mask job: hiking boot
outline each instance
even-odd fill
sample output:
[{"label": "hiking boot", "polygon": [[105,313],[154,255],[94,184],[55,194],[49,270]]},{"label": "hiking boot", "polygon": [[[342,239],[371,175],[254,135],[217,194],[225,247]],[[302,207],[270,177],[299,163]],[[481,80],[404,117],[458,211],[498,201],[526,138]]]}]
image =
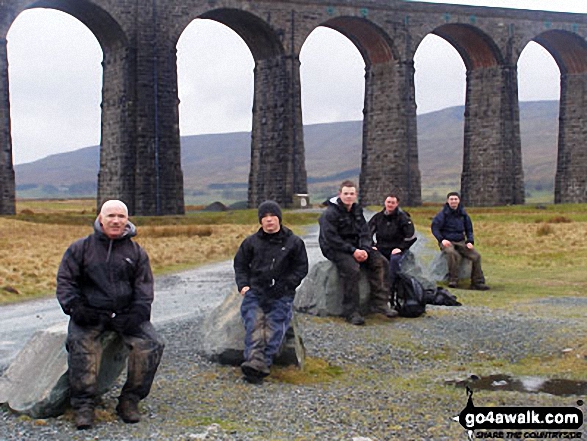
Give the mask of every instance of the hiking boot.
[{"label": "hiking boot", "polygon": [[490,290],[490,287],[483,283],[473,283],[475,284],[471,284],[469,288],[470,290],[474,290],[485,291]]},{"label": "hiking boot", "polygon": [[448,283],[448,287],[451,288],[457,288],[458,286],[458,282],[454,281],[452,281]]},{"label": "hiking boot", "polygon": [[75,410],[75,423],[77,430],[86,430],[92,428],[94,423],[94,409],[92,408],[86,407]]},{"label": "hiking boot", "polygon": [[119,402],[116,408],[118,414],[125,423],[129,423],[131,424],[138,423],[141,419],[139,410],[138,409],[138,404],[136,401],[129,399],[119,399]]},{"label": "hiking boot", "polygon": [[373,313],[383,314],[384,315],[388,318],[393,318],[398,316],[398,312],[394,309],[390,308],[387,304],[383,306],[373,308]]},{"label": "hiking boot", "polygon": [[365,324],[365,321],[363,317],[357,312],[353,312],[348,316],[346,317],[346,321],[354,325],[360,326]]},{"label": "hiking boot", "polygon": [[241,369],[247,381],[255,384],[260,383],[262,379],[270,374],[270,370],[265,363],[255,360],[246,361],[241,364]]}]

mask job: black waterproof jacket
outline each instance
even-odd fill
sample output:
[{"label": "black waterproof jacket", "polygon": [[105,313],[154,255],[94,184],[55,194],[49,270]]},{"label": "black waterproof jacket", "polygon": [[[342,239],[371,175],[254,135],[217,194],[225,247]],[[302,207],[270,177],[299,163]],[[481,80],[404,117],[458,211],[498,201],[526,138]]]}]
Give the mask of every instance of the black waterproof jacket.
[{"label": "black waterproof jacket", "polygon": [[142,304],[150,312],[154,294],[154,284],[148,256],[139,245],[130,239],[136,235],[136,227],[129,221],[123,235],[116,239],[110,239],[103,232],[98,220],[94,224],[94,233],[73,243],[64,254],[57,275],[57,298],[64,312],[69,315],[75,303],[81,301],[86,305],[106,312],[121,313],[126,312],[135,304]]},{"label": "black waterproof jacket", "polygon": [[333,198],[328,201],[326,210],[323,212],[319,220],[320,229],[319,238],[319,243],[322,253],[326,258],[331,260],[332,253],[339,252],[353,254],[356,249],[361,249],[370,253],[372,250],[372,236],[366,221],[364,217],[362,208],[357,204],[353,204],[349,212],[339,198]]},{"label": "black waterproof jacket", "polygon": [[389,255],[390,251],[396,248],[400,249],[402,252],[408,249],[416,240],[415,229],[412,221],[408,213],[398,207],[388,214],[383,210],[375,214],[370,220],[368,224],[370,228],[371,234],[375,236],[376,241],[375,246],[381,250],[387,250]]},{"label": "black waterproof jacket", "polygon": [[234,258],[235,278],[239,293],[245,285],[256,291],[257,295],[269,298],[294,297],[296,289],[308,272],[308,260],[305,245],[302,239],[295,235],[286,227],[282,225],[277,233],[271,234],[265,233],[261,227],[255,234],[246,238],[240,246]]},{"label": "black waterproof jacket", "polygon": [[434,217],[431,227],[432,233],[440,244],[445,239],[454,242],[466,241],[474,245],[473,225],[470,218],[461,204],[454,210],[446,203],[442,210]]}]

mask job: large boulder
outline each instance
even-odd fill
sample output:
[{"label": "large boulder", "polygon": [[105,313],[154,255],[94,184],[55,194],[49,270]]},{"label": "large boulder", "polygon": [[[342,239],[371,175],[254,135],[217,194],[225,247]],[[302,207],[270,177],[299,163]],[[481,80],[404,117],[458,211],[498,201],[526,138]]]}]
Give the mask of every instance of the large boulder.
[{"label": "large boulder", "polygon": [[[343,292],[337,268],[331,261],[326,260],[315,263],[299,288],[294,303],[294,307],[296,311],[318,316],[341,316],[343,312],[342,302]],[[402,260],[401,267],[402,272],[418,280],[426,291],[435,292],[436,284],[424,270],[413,252],[406,251],[405,256]],[[369,310],[370,289],[366,272],[361,270],[359,282],[360,304],[361,312],[367,314]]]},{"label": "large boulder", "polygon": [[[430,271],[429,271],[431,278],[435,281],[448,281],[448,264],[446,259],[442,252],[438,252],[433,259],[430,265]],[[470,260],[463,258],[461,261],[459,269],[459,279],[466,279],[470,278],[472,268],[472,264]]]},{"label": "large boulder", "polygon": [[[294,310],[318,316],[341,316],[343,313],[342,301],[343,297],[343,292],[337,268],[331,261],[326,260],[315,263],[298,289],[296,295],[294,302]],[[359,283],[360,301],[361,309],[365,310],[369,302],[370,289],[365,271],[361,271]]]},{"label": "large boulder", "polygon": [[[235,289],[225,298],[224,302],[215,309],[208,315],[203,324],[203,352],[208,358],[221,364],[240,365],[243,361],[245,331],[240,312],[242,297]],[[298,365],[303,367],[305,356],[305,349],[298,328],[295,313],[280,350],[274,359],[274,364],[285,365]]]},{"label": "large boulder", "polygon": [[415,253],[409,251],[406,251],[401,263],[401,272],[419,281],[423,288],[427,291],[436,291],[436,284],[435,280],[431,277],[418,260]]},{"label": "large boulder", "polygon": [[[67,353],[65,349],[65,344],[67,333],[67,323],[65,322],[35,333],[16,357],[0,379],[0,404],[5,404],[14,412],[36,418],[44,418],[57,416],[63,413],[68,404],[69,392]],[[103,394],[110,390],[118,377],[126,366],[128,351],[119,336],[113,332],[106,332],[102,337],[103,354],[98,379],[98,393]]]}]

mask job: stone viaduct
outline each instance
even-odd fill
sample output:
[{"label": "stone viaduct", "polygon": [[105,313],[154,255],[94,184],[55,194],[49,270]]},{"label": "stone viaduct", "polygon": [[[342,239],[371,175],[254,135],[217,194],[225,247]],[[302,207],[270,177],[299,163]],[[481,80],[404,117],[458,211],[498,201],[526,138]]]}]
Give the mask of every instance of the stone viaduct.
[{"label": "stone viaduct", "polygon": [[252,207],[267,197],[289,205],[294,194],[307,192],[301,106],[299,53],[307,37],[317,26],[326,26],[343,34],[355,44],[365,60],[365,94],[360,192],[362,204],[380,204],[383,195],[393,186],[402,193],[405,205],[421,204],[420,176],[418,159],[413,57],[421,40],[431,32],[452,44],[462,57],[467,70],[463,166],[461,180],[462,198],[467,205],[483,206],[524,203],[524,193],[517,85],[517,59],[530,40],[539,43],[555,58],[561,73],[558,155],[555,190],[555,202],[587,202],[587,15],[406,2],[395,0],[0,0],[0,215],[15,212],[15,186],[11,144],[9,87],[6,34],[17,15],[27,8],[53,8],[72,15],[86,25],[96,37],[103,51],[103,71],[101,149],[97,202],[114,197],[124,200],[134,214],[151,215],[180,214],[184,212],[179,125],[176,45],[184,29],[196,18],[213,19],[231,28],[246,42],[255,60],[253,119],[249,184],[249,203]]}]

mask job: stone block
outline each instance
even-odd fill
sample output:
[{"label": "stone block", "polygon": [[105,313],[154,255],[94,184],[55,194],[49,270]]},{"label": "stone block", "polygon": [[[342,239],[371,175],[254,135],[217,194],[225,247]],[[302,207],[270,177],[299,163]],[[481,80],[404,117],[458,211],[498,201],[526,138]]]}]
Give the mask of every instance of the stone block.
[{"label": "stone block", "polygon": [[[319,262],[313,265],[297,292],[293,307],[296,311],[318,316],[341,316],[343,312],[342,303],[343,293],[337,267],[329,260]],[[413,253],[408,250],[401,264],[401,272],[418,280],[426,291],[436,291],[436,283],[426,274]],[[363,314],[369,314],[370,288],[367,277],[366,271],[361,270],[359,283],[360,303],[360,309]]]},{"label": "stone block", "polygon": [[[448,281],[448,264],[446,259],[442,252],[440,252],[435,255],[430,265],[430,270],[429,272],[434,281]],[[459,279],[469,279],[471,274],[472,264],[470,260],[463,258],[461,261],[459,271]]]},{"label": "stone block", "polygon": [[[44,418],[57,416],[63,413],[69,402],[69,386],[67,372],[68,366],[65,345],[67,333],[67,321],[35,333],[16,357],[0,379],[0,404],[5,404],[14,412],[36,418]],[[118,377],[126,365],[128,352],[121,339],[115,332],[105,332],[102,338],[103,354],[98,379],[98,394],[103,394],[110,390]]]},{"label": "stone block", "polygon": [[[223,303],[211,312],[203,322],[203,352],[208,358],[221,364],[240,365],[243,361],[245,331],[240,312],[242,296],[234,289],[225,299]],[[305,350],[294,313],[293,318],[281,348],[274,360],[274,364],[285,365],[298,365],[303,367],[305,356]]]},{"label": "stone block", "polygon": [[[336,266],[329,260],[318,262],[313,266],[297,291],[294,303],[294,308],[296,311],[318,316],[341,316],[343,313],[342,301],[343,295],[342,287]],[[361,271],[359,283],[360,301],[361,309],[366,309],[369,302],[370,289],[365,271]]]}]

